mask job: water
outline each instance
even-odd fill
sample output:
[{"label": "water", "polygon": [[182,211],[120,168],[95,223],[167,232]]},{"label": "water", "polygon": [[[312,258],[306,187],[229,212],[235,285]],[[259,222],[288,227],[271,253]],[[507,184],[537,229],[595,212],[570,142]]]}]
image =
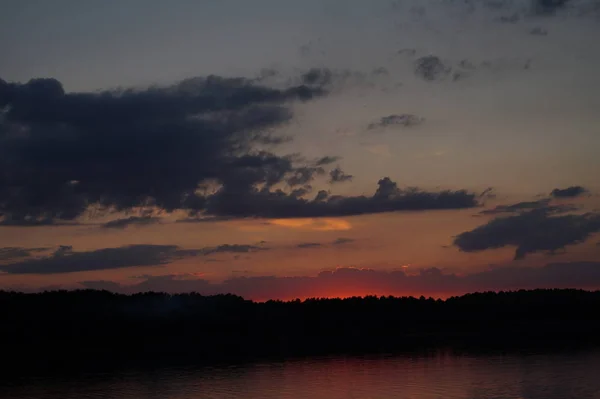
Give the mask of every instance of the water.
[{"label": "water", "polygon": [[369,399],[389,398],[408,399],[571,399],[600,399],[600,352],[572,354],[517,356],[393,356],[338,358],[320,358],[237,366],[205,368],[174,368],[145,371],[114,372],[106,374],[80,374],[70,377],[39,377],[0,382],[0,399],[89,399],[93,398],[130,399],[213,399],[220,398],[269,399],[273,398],[292,399],[308,398],[315,399],[340,399],[344,398]]}]

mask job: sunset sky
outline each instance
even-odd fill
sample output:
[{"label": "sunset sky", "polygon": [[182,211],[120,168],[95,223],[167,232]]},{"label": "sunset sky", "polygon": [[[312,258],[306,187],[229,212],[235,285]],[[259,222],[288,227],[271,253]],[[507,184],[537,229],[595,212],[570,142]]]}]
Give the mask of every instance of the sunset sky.
[{"label": "sunset sky", "polygon": [[490,0],[203,0],[38,1],[2,0],[0,28],[0,288],[27,291],[54,288],[95,288],[126,292],[157,290],[173,292],[234,293],[256,300],[375,294],[447,296],[471,291],[545,287],[600,288],[600,45],[600,5],[598,1]]}]

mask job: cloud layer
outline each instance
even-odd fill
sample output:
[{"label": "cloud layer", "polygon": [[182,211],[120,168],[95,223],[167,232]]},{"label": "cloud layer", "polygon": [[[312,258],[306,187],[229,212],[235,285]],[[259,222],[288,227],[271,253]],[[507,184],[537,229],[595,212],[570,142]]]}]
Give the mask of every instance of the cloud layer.
[{"label": "cloud layer", "polygon": [[367,127],[368,130],[372,130],[383,129],[389,127],[404,127],[404,128],[416,126],[421,124],[424,122],[424,118],[420,117],[410,114],[393,114],[387,116],[381,117],[378,121],[370,123]]},{"label": "cloud layer", "polygon": [[249,186],[223,187],[219,192],[208,198],[207,209],[209,214],[220,216],[279,218],[302,217],[306,218],[320,217],[346,216],[401,211],[413,211],[470,208],[478,205],[478,199],[477,195],[464,190],[431,192],[421,190],[417,188],[401,189],[390,178],[386,177],[379,180],[377,189],[372,196],[346,196],[334,195],[330,196],[325,192],[319,192],[313,200],[298,197],[280,190],[274,191]]},{"label": "cloud layer", "polygon": [[[261,85],[254,80],[213,76],[188,79],[171,86],[88,93],[66,93],[60,82],[53,79],[34,79],[24,84],[0,81],[0,209],[4,225],[34,225],[55,224],[76,219],[91,209],[97,212],[154,209],[164,211],[186,210],[193,215],[228,217],[309,217],[354,215],[405,210],[448,209],[471,207],[477,204],[474,196],[464,191],[427,192],[417,189],[401,190],[388,178],[381,179],[376,193],[372,196],[325,196],[321,190],[314,200],[306,199],[316,178],[327,175],[327,167],[340,158],[330,155],[311,161],[299,155],[277,155],[262,148],[266,145],[273,146],[286,141],[273,130],[292,119],[291,102],[311,100],[327,94],[324,86],[332,80],[329,71],[313,70],[303,76],[303,84],[277,88]],[[159,220],[148,213],[105,223],[104,228],[123,228],[130,225],[155,223]],[[329,184],[349,181],[353,178],[338,166],[329,172]],[[402,124],[412,123],[413,118],[400,117]],[[399,123],[395,115],[385,123]]]}]

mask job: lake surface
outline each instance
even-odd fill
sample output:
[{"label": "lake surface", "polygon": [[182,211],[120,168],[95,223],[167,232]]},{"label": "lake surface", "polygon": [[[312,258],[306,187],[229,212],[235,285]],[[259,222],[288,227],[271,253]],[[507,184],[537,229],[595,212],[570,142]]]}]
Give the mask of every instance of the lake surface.
[{"label": "lake surface", "polygon": [[600,399],[600,352],[579,352],[569,354],[514,356],[459,356],[444,354],[425,356],[396,356],[320,358],[261,363],[237,366],[155,369],[151,371],[128,371],[105,373],[78,374],[70,377],[62,376],[10,379],[0,381],[0,399],[86,399],[90,398],[159,399],[239,398],[250,399],[284,398],[339,399],[345,398],[368,399],[390,398],[407,399],[490,399],[503,398],[526,399]]}]

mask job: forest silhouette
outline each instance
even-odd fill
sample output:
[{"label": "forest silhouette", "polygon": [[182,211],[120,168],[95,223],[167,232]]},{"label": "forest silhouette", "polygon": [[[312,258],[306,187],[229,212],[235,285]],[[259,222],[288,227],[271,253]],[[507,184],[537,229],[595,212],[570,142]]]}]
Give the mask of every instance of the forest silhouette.
[{"label": "forest silhouette", "polygon": [[253,302],[234,295],[203,296],[195,293],[174,295],[152,292],[126,295],[94,290],[77,290],[36,293],[0,292],[1,339],[4,365],[52,368],[92,365],[157,364],[176,362],[210,363],[296,356],[379,353],[420,349],[485,350],[509,351],[550,348],[561,349],[600,344],[600,291],[566,290],[533,290],[475,293],[443,300],[428,298],[367,296],[342,299],[312,299],[288,301]]}]

